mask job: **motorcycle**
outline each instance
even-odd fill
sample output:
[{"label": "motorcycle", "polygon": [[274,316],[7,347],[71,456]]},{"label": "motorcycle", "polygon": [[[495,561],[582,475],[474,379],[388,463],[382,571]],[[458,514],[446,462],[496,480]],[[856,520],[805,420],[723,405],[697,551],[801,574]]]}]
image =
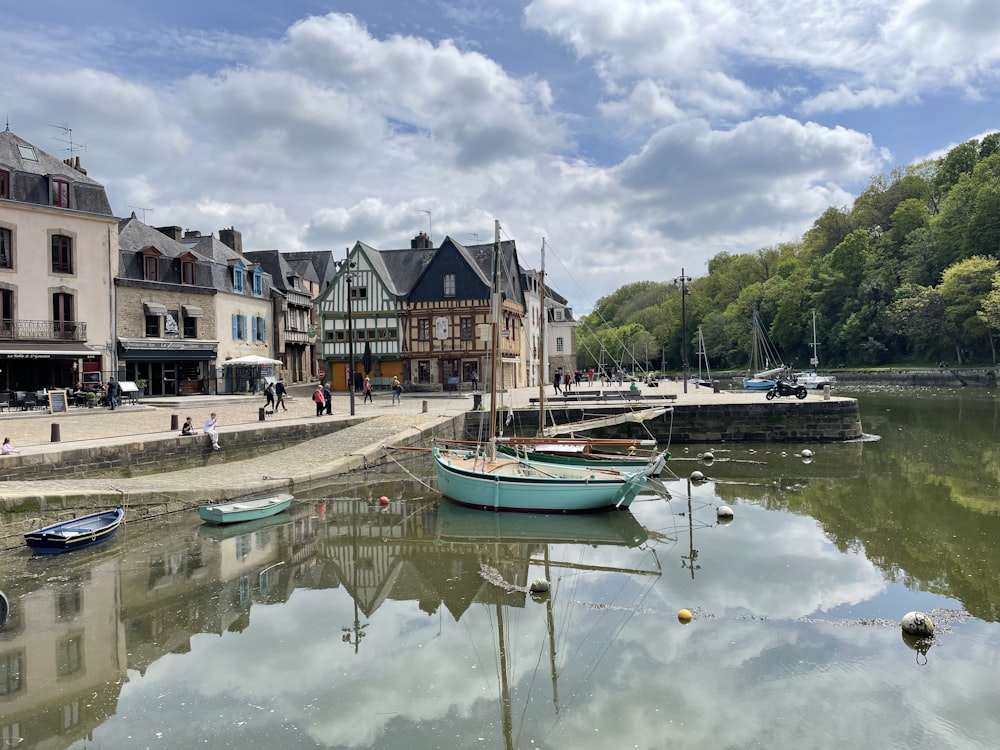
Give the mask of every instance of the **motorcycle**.
[{"label": "motorcycle", "polygon": [[778,397],[794,395],[798,399],[804,399],[807,395],[807,389],[803,386],[790,381],[778,380],[766,393],[767,400],[771,400],[778,396]]}]

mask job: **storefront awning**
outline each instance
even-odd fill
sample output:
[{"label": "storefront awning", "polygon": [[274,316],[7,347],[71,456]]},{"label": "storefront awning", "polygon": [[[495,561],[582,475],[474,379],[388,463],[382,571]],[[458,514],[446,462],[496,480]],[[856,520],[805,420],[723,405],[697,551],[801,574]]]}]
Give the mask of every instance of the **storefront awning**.
[{"label": "storefront awning", "polygon": [[19,358],[17,357],[31,358],[60,357],[67,358],[88,357],[99,356],[100,352],[82,343],[63,342],[0,342],[0,357]]},{"label": "storefront awning", "polygon": [[185,317],[189,317],[194,318],[203,317],[203,311],[201,307],[190,305],[182,305],[183,314]]},{"label": "storefront awning", "polygon": [[153,302],[143,303],[144,310],[146,315],[161,316],[161,317],[166,316],[167,312],[165,305]]},{"label": "storefront awning", "polygon": [[149,339],[118,339],[118,350],[120,358],[130,361],[203,361],[217,359],[218,341],[177,339],[171,340]]}]

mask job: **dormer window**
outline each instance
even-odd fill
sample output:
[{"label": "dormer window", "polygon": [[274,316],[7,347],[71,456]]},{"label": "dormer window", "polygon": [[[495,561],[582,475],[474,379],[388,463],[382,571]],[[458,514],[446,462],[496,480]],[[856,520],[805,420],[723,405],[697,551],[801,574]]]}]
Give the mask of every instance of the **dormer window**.
[{"label": "dormer window", "polygon": [[0,170],[0,199],[10,199],[10,173],[6,170]]},{"label": "dormer window", "polygon": [[263,272],[259,266],[254,269],[252,281],[253,285],[253,294],[256,296],[262,296],[263,292]]},{"label": "dormer window", "polygon": [[180,258],[180,275],[181,283],[191,285],[195,284],[195,262],[190,258]]},{"label": "dormer window", "polygon": [[69,183],[65,180],[52,178],[51,183],[51,205],[57,207],[66,208],[70,208],[69,187]]},{"label": "dormer window", "polygon": [[143,270],[143,279],[147,281],[159,281],[159,261],[162,254],[154,247],[150,246],[145,248],[141,252]]},{"label": "dormer window", "polygon": [[234,291],[242,293],[244,290],[244,280],[245,268],[241,262],[237,261],[232,268],[233,277],[232,280]]}]

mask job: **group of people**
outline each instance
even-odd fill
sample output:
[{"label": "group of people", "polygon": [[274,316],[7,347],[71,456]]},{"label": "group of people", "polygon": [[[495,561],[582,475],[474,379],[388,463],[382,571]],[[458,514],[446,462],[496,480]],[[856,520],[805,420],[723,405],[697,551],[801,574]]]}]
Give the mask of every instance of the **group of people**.
[{"label": "group of people", "polygon": [[272,412],[276,411],[279,407],[286,411],[285,398],[287,394],[286,388],[282,378],[275,383],[268,382],[264,389],[265,399],[265,411],[269,406]]},{"label": "group of people", "polygon": [[83,400],[88,400],[88,393],[93,393],[98,405],[108,407],[113,410],[117,408],[120,404],[122,392],[120,383],[113,377],[108,380],[107,384],[97,383],[85,386],[83,383],[77,383],[73,392],[74,397]]},{"label": "group of people", "polygon": [[[219,424],[217,412],[212,412],[206,420],[203,429],[205,435],[209,437],[213,451],[220,449],[218,430]],[[195,430],[192,417],[188,416],[182,426],[180,436],[193,436],[197,434]]]}]

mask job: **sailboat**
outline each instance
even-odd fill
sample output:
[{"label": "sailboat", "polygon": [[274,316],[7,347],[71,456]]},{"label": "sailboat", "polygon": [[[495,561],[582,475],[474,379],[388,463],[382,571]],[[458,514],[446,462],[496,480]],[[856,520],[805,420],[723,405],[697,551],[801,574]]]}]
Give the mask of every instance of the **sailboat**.
[{"label": "sailboat", "polygon": [[446,451],[435,445],[431,450],[439,489],[443,496],[461,505],[498,511],[557,512],[584,512],[628,507],[646,482],[646,475],[640,470],[628,472],[584,466],[566,466],[516,457],[497,455],[497,365],[499,346],[500,295],[499,290],[500,264],[500,225],[496,221],[491,304],[491,375],[489,383],[489,442],[480,450]]},{"label": "sailboat", "polygon": [[753,312],[752,323],[752,335],[750,369],[751,375],[742,379],[743,387],[748,390],[763,391],[770,390],[788,369],[785,365],[781,364],[776,348],[770,340],[760,323],[756,308]]},{"label": "sailboat", "polygon": [[811,370],[803,371],[795,376],[795,382],[809,389],[821,389],[825,386],[833,386],[836,382],[836,377],[831,375],[822,375],[817,372],[817,368],[819,363],[818,354],[818,350],[819,344],[817,338],[816,315],[815,310],[812,317],[813,339],[811,345],[813,352],[810,362]]},{"label": "sailboat", "polygon": [[697,387],[705,387],[712,388],[713,384],[702,329],[700,325],[698,328],[698,370],[697,374],[692,376],[688,383]]},{"label": "sailboat", "polygon": [[[547,381],[544,370],[545,359],[545,328],[547,317],[545,310],[545,242],[543,238],[541,253],[541,267],[539,288],[542,314],[540,319],[539,360],[538,437],[502,437],[497,440],[497,451],[510,456],[519,456],[533,461],[567,466],[592,467],[630,472],[641,471],[647,476],[658,476],[671,456],[667,450],[656,450],[656,441],[579,436],[581,432],[627,421],[640,421],[661,416],[667,409],[660,407],[609,417],[605,417],[549,428],[545,426],[546,405],[545,388]],[[571,437],[561,437],[570,432]]]}]

